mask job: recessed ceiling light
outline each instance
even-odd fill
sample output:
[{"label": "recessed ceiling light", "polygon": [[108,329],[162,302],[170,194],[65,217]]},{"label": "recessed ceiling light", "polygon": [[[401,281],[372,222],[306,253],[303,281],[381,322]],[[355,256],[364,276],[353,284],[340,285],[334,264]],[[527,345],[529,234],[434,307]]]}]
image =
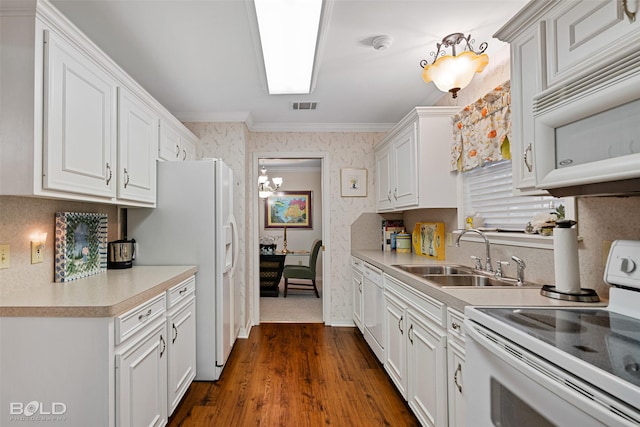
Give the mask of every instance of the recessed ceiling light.
[{"label": "recessed ceiling light", "polygon": [[263,55],[269,94],[309,94],[310,90],[322,7],[322,0],[254,0]]}]

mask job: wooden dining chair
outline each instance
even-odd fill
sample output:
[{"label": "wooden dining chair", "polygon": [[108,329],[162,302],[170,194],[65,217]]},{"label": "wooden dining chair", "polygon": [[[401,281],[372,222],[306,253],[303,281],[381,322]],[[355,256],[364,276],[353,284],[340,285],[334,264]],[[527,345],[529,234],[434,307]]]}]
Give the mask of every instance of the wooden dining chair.
[{"label": "wooden dining chair", "polygon": [[[298,289],[313,290],[318,298],[320,297],[316,284],[316,269],[317,259],[320,249],[322,246],[322,240],[317,240],[313,243],[308,266],[296,265],[285,265],[283,272],[283,276],[285,280],[284,293],[284,297],[287,298],[288,289],[290,284],[296,286],[291,289]],[[297,282],[290,283],[291,278]],[[306,281],[310,281],[312,283],[307,283]]]}]

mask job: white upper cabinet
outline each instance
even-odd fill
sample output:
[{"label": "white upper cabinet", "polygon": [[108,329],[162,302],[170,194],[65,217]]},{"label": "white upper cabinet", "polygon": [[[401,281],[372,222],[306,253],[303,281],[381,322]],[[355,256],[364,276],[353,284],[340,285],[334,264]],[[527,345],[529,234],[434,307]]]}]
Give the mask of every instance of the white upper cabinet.
[{"label": "white upper cabinet", "polygon": [[5,0],[0,5],[0,35],[3,47],[0,51],[0,84],[2,88],[0,103],[3,119],[0,123],[0,136],[2,140],[2,155],[0,159],[0,195],[31,196],[136,206],[154,207],[156,202],[155,164],[158,157],[159,119],[171,122],[188,140],[181,149],[182,158],[195,157],[193,153],[197,138],[71,23],[50,3],[45,1],[31,2]]},{"label": "white upper cabinet", "polygon": [[180,131],[174,126],[163,120],[160,126],[160,144],[158,154],[160,159],[168,161],[177,161],[196,160],[196,155],[197,139],[188,130]]},{"label": "white upper cabinet", "polygon": [[43,188],[106,197],[110,198],[115,196],[116,136],[116,81],[62,38],[51,32],[45,31],[44,114],[44,145]]},{"label": "white upper cabinet", "polygon": [[533,114],[534,96],[542,91],[546,85],[546,69],[540,65],[545,63],[544,28],[544,23],[536,23],[511,40],[511,96],[512,138],[510,142],[512,158],[513,184],[514,193],[523,195],[542,194],[547,192],[535,189],[534,156],[534,118]]},{"label": "white upper cabinet", "polygon": [[156,197],[156,154],[158,147],[158,140],[159,118],[153,111],[127,89],[120,88],[118,92],[118,110],[119,114],[118,137],[119,146],[118,153],[118,189],[117,198],[144,202],[155,203]]},{"label": "white upper cabinet", "polygon": [[[581,75],[585,76],[593,72],[600,74],[603,63],[625,58],[625,52],[637,51],[640,32],[640,20],[631,21],[625,14],[623,2],[616,0],[583,0],[579,1],[562,2],[550,12],[546,19],[547,27],[548,78],[550,87],[560,85]],[[632,13],[637,11],[638,2],[630,0],[626,4]]]},{"label": "white upper cabinet", "polygon": [[449,162],[452,139],[452,128],[451,117],[459,111],[459,107],[417,107],[406,116],[390,131],[376,148],[376,200],[377,212],[423,208],[443,208],[456,206],[456,184],[455,173],[449,172]]}]

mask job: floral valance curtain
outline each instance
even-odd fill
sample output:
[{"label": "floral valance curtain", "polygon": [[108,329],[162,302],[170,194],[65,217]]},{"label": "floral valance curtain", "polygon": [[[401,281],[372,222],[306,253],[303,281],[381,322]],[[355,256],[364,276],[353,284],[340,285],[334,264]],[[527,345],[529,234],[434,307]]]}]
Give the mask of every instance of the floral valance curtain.
[{"label": "floral valance curtain", "polygon": [[510,92],[510,80],[490,92],[482,98],[466,107],[453,118],[453,127],[454,141],[451,148],[451,171],[467,171],[482,165],[487,162],[494,162],[506,159],[511,159],[509,142],[511,130],[510,105],[511,101]]}]

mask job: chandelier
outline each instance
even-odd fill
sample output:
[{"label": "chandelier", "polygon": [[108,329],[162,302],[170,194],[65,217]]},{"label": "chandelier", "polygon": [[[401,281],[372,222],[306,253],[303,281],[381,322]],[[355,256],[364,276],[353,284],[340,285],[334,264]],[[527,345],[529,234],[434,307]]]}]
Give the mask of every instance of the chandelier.
[{"label": "chandelier", "polygon": [[[481,72],[488,63],[489,59],[484,52],[489,45],[484,41],[479,47],[478,51],[474,50],[472,44],[475,40],[471,40],[471,33],[466,37],[461,33],[454,33],[443,38],[442,42],[436,44],[437,51],[429,54],[435,57],[433,63],[429,64],[426,60],[421,60],[420,65],[423,69],[422,77],[425,83],[434,82],[438,89],[444,92],[450,92],[453,98],[457,98],[457,92],[467,86],[473,78],[475,73]],[[457,55],[456,46],[462,44],[463,51]],[[445,55],[445,48],[451,48],[453,55]]]},{"label": "chandelier", "polygon": [[262,173],[258,178],[258,192],[259,198],[266,198],[270,196],[275,191],[279,189],[283,182],[283,178],[279,177],[275,177],[272,179],[273,183],[272,187],[266,169],[263,165],[260,171]]}]

